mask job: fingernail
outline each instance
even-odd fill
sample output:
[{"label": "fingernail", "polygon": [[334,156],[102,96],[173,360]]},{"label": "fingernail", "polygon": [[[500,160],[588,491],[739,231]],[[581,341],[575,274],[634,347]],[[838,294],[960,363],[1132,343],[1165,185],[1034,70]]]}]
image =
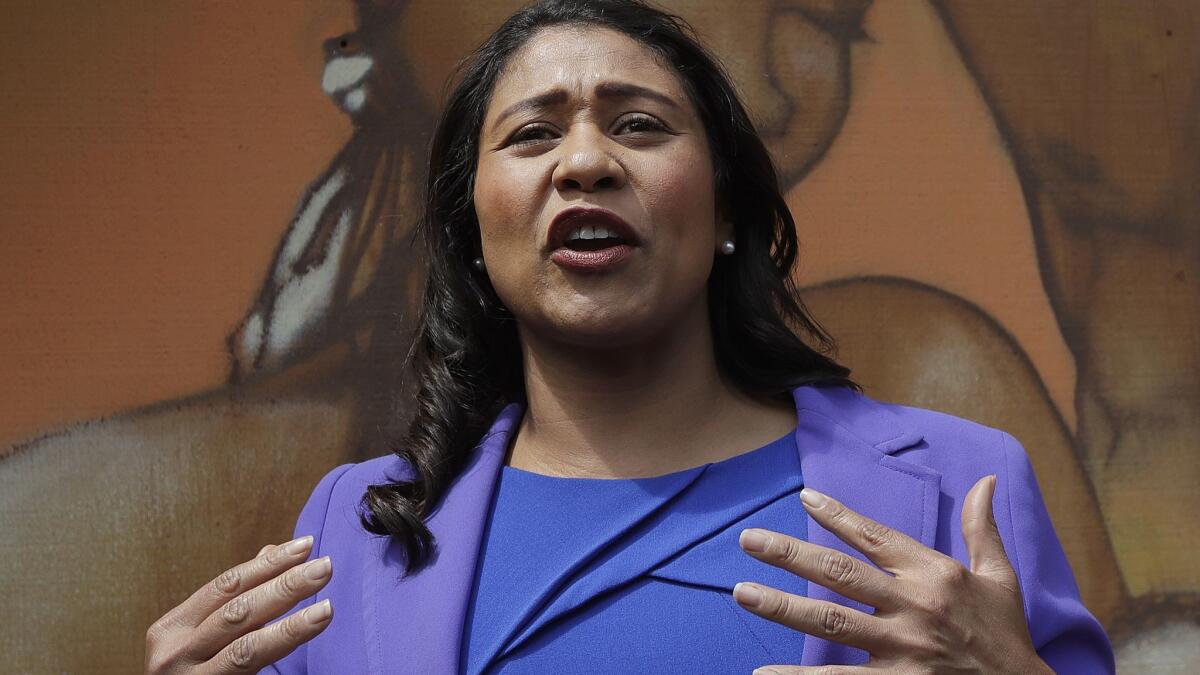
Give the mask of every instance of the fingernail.
[{"label": "fingernail", "polygon": [[323,557],[306,564],[303,571],[305,577],[312,580],[318,580],[323,578],[329,574],[331,567],[331,562],[328,556]]},{"label": "fingernail", "polygon": [[818,509],[824,506],[828,500],[825,495],[809,488],[802,488],[800,495],[802,502],[812,508]]},{"label": "fingernail", "polygon": [[771,538],[761,531],[752,529],[745,529],[740,533],[739,542],[744,550],[754,552],[762,552],[766,550],[770,544]]},{"label": "fingernail", "polygon": [[326,599],[302,611],[306,621],[313,624],[320,623],[329,618],[331,614],[331,603],[329,599]]},{"label": "fingernail", "polygon": [[764,596],[762,592],[757,588],[744,582],[739,582],[734,589],[734,598],[740,603],[749,607],[756,607],[761,604]]},{"label": "fingernail", "polygon": [[296,555],[307,551],[311,548],[313,541],[312,535],[306,535],[286,543],[283,548],[288,555]]},{"label": "fingernail", "polygon": [[753,671],[752,675],[780,675],[779,671],[773,669],[767,668],[758,668]]}]

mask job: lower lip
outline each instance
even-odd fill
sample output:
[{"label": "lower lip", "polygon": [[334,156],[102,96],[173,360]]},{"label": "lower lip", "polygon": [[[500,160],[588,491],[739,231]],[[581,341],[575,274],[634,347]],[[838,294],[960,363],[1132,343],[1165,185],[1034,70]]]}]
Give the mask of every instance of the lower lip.
[{"label": "lower lip", "polygon": [[550,259],[559,266],[570,270],[581,271],[605,271],[616,267],[626,260],[633,252],[634,247],[627,244],[620,244],[593,251],[577,251],[564,247],[557,249],[551,254]]}]

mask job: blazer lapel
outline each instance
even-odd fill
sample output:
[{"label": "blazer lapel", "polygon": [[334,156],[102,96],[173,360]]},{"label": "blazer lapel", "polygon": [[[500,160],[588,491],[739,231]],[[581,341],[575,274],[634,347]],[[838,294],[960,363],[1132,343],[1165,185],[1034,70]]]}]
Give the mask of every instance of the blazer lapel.
[{"label": "blazer lapel", "polygon": [[514,403],[504,408],[491,428],[478,445],[463,472],[447,489],[443,502],[426,521],[437,542],[437,556],[430,565],[410,578],[399,579],[404,558],[403,549],[389,537],[376,540],[385,571],[395,571],[397,579],[384,580],[368,579],[364,585],[365,624],[376,633],[368,637],[368,652],[372,673],[459,673],[461,638],[485,522],[498,475],[506,453],[509,439],[521,419],[523,407]]},{"label": "blazer lapel", "polygon": [[[521,404],[505,406],[458,478],[447,489],[443,502],[426,522],[438,542],[438,552],[432,564],[410,578],[401,578],[403,549],[389,538],[379,537],[375,543],[385,571],[395,572],[395,580],[371,580],[364,584],[365,621],[369,631],[367,650],[372,673],[413,672],[458,673],[462,633],[486,518],[509,441],[524,411]],[[796,437],[804,484],[837,498],[855,511],[906,533],[932,548],[938,515],[939,473],[889,455],[920,442],[921,436],[905,430],[889,410],[847,389],[802,387],[794,390],[798,419]],[[865,662],[866,653],[807,635],[802,664]],[[860,557],[864,557],[808,518],[809,541]],[[809,597],[834,601],[866,611],[874,610],[810,583]]]},{"label": "blazer lapel", "polygon": [[[837,499],[854,511],[905,533],[929,547],[933,547],[937,524],[940,473],[904,461],[890,455],[921,442],[921,436],[904,428],[890,410],[848,389],[803,387],[794,391],[798,417],[797,444],[805,485]],[[810,636],[805,639],[802,665],[865,662],[868,656],[864,651]],[[808,537],[810,542],[840,551],[864,560],[865,556],[819,525],[808,516]],[[809,597],[835,602],[873,614],[874,609],[815,584],[809,584]]]}]

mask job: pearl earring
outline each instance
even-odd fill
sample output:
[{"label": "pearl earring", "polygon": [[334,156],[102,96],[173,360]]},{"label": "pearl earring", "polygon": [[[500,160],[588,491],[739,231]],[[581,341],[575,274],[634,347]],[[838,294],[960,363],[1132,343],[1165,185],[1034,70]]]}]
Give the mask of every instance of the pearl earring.
[{"label": "pearl earring", "polygon": [[721,252],[725,255],[731,255],[735,252],[736,248],[734,242],[731,240],[727,240],[722,243],[720,248]]},{"label": "pearl earring", "polygon": [[474,267],[478,270],[483,270],[484,266],[484,260],[480,257],[476,257],[473,261]]}]

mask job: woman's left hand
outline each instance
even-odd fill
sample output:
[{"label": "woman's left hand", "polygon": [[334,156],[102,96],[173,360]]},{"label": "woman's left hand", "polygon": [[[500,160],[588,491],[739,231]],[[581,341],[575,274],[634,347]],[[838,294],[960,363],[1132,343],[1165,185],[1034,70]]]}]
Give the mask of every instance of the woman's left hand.
[{"label": "woman's left hand", "polygon": [[745,582],[738,584],[733,595],[741,605],[757,615],[814,636],[862,649],[871,655],[867,665],[807,667],[773,665],[754,671],[782,675],[810,673],[923,672],[1052,673],[1037,655],[1030,638],[1017,576],[1005,553],[990,507],[997,479],[993,475],[979,480],[966,496],[962,512],[962,530],[970,561],[970,570],[952,558],[927,547],[908,536],[858,514],[833,499],[807,488],[800,494],[805,507],[814,520],[875,563],[877,568],[843,553],[769,530],[749,529],[742,532],[739,544],[751,555],[876,609],[873,615],[838,604],[789,594],[766,586]]}]

